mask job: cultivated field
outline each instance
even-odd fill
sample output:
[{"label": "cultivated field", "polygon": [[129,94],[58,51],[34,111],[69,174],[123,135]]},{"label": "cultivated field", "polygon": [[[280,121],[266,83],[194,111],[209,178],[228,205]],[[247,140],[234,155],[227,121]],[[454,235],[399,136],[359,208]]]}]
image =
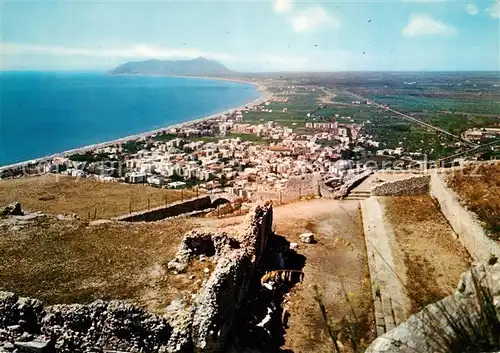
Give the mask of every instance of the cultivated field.
[{"label": "cultivated field", "polygon": [[0,206],[16,201],[20,202],[23,208],[33,212],[38,211],[51,214],[75,214],[82,219],[110,218],[119,215],[129,213],[130,209],[136,211],[147,209],[149,199],[149,207],[152,208],[176,201],[193,197],[196,193],[189,191],[168,190],[146,186],[109,182],[101,182],[83,178],[75,178],[67,176],[57,176],[52,173],[41,176],[4,180],[0,180]]}]

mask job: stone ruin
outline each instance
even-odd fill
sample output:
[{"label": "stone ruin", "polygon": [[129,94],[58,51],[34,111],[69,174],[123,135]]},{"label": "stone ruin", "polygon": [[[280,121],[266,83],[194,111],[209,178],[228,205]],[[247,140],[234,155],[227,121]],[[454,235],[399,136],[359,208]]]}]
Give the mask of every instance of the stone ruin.
[{"label": "stone ruin", "polygon": [[[102,352],[101,346],[111,350],[132,352],[147,351],[152,351],[157,347],[164,347],[168,349],[170,333],[173,331],[171,325],[166,318],[150,314],[135,305],[121,301],[104,302],[99,300],[87,305],[74,304],[70,305],[57,305],[46,307],[39,300],[19,297],[13,293],[5,292],[0,292],[0,352],[16,351],[21,352]],[[169,352],[165,349],[156,351]]]},{"label": "stone ruin", "polygon": [[[268,268],[272,270],[284,267],[285,252],[290,251],[288,242],[281,237],[275,236],[272,231],[272,206],[267,205],[256,207],[243,224],[241,241],[234,239],[225,234],[216,234],[212,231],[200,229],[187,233],[175,258],[167,265],[175,274],[185,271],[190,262],[197,257],[210,257],[215,264],[215,268],[201,288],[188,304],[180,300],[175,300],[168,306],[166,315],[155,315],[132,303],[115,300],[107,302],[99,300],[89,304],[80,304],[45,306],[39,300],[19,297],[10,292],[0,292],[0,352],[192,352],[219,352],[225,346],[232,331],[237,317],[241,325],[247,325],[247,319],[256,324],[266,320],[270,312],[275,313],[281,325],[281,314],[278,309],[280,302],[273,302],[266,307],[259,298],[272,299],[269,293],[260,294],[248,299],[249,286],[258,293],[268,290],[260,285],[260,277]],[[250,303],[260,309],[260,317],[252,313],[250,318],[245,309]],[[261,326],[257,329],[270,333]],[[278,299],[283,300],[282,294]]]}]

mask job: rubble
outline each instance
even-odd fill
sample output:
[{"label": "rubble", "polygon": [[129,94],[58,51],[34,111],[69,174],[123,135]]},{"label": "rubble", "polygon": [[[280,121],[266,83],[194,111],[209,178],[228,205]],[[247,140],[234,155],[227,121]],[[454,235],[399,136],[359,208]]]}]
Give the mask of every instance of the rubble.
[{"label": "rubble", "polygon": [[158,316],[149,313],[135,305],[125,302],[116,300],[108,302],[99,300],[87,305],[76,304],[68,305],[57,305],[45,307],[39,300],[19,297],[13,293],[5,292],[0,292],[0,340],[5,348],[5,342],[18,348],[20,352],[44,352],[51,348],[54,352],[69,353],[85,352],[91,349],[98,351],[109,349],[126,351],[167,352],[170,345],[175,343],[170,341],[172,329],[166,317]]},{"label": "rubble", "polygon": [[200,261],[205,261],[206,257],[212,257],[214,261],[223,254],[230,250],[239,248],[240,244],[238,241],[230,237],[226,233],[218,234],[214,234],[210,229],[196,229],[186,234],[179,248],[175,257],[168,264],[168,268],[179,273],[185,272],[190,261],[199,256]]}]

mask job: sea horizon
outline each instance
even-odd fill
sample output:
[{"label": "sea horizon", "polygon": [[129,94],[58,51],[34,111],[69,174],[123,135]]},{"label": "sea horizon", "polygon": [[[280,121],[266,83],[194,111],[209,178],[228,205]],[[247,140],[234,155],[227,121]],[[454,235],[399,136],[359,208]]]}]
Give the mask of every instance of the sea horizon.
[{"label": "sea horizon", "polygon": [[2,95],[0,154],[0,167],[26,162],[98,144],[102,144],[188,122],[237,108],[260,98],[262,94],[254,84],[216,78],[136,75],[115,75],[100,71],[9,71],[0,72]]}]

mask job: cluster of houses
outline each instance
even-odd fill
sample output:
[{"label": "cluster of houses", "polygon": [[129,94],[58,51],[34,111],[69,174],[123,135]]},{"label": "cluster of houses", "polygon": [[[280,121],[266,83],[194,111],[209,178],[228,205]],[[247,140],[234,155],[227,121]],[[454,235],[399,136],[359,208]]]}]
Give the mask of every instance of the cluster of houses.
[{"label": "cluster of houses", "polygon": [[[257,144],[237,138],[221,138],[213,141],[190,139],[179,137],[168,140],[149,138],[140,150],[134,153],[123,154],[123,146],[111,146],[93,152],[97,154],[106,154],[118,160],[105,164],[91,163],[82,168],[82,164],[69,159],[57,161],[65,164],[69,167],[60,173],[76,176],[94,177],[103,180],[120,180],[130,183],[141,184],[145,183],[159,187],[180,188],[196,185],[201,192],[219,192],[223,190],[241,196],[249,197],[258,190],[286,190],[289,179],[315,173],[330,179],[334,178],[341,180],[352,175],[352,161],[342,160],[342,150],[352,148],[352,143],[358,137],[363,140],[357,125],[345,126],[335,123],[326,129],[322,127],[317,131],[313,127],[309,134],[296,134],[293,129],[271,122],[255,125],[236,122],[236,113],[232,119],[218,119],[212,122],[217,128],[207,128],[202,131],[216,131],[223,132],[226,128],[233,132],[250,133],[269,138],[271,143],[265,145]],[[177,131],[180,137],[192,133],[193,128],[189,127],[185,130]],[[104,173],[94,173],[99,165]],[[320,141],[332,141],[325,145]]]},{"label": "cluster of houses", "polygon": [[494,139],[500,137],[500,127],[486,127],[484,128],[478,128],[470,129],[464,132],[463,135],[466,140],[473,142],[478,142],[485,141],[490,139]]}]

